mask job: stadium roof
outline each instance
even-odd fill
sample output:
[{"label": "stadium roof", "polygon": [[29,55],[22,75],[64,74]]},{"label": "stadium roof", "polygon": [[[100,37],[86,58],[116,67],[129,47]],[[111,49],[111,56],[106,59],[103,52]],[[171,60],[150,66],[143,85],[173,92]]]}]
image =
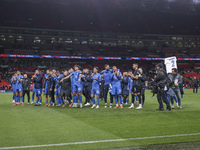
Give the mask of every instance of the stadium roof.
[{"label": "stadium roof", "polygon": [[[130,9],[134,9],[147,10],[145,11],[151,10],[152,12],[152,10],[160,12],[179,13],[200,14],[200,0],[22,0],[25,2],[35,3],[44,4],[53,3],[65,5],[89,5],[97,7],[100,5],[104,7],[113,7]],[[13,2],[19,2],[19,0],[4,0],[2,1]]]}]

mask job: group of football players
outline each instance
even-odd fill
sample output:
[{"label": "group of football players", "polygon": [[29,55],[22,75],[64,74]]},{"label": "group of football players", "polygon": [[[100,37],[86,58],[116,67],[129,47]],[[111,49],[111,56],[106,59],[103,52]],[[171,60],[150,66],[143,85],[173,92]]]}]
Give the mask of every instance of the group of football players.
[{"label": "group of football players", "polygon": [[[130,71],[121,73],[119,69],[115,66],[110,68],[109,64],[105,64],[105,70],[100,72],[98,67],[94,67],[91,72],[86,68],[81,71],[80,66],[76,65],[72,68],[63,71],[63,74],[62,74],[54,69],[50,70],[46,70],[46,74],[44,74],[44,78],[41,74],[39,70],[36,70],[34,75],[32,76],[31,80],[33,83],[32,105],[34,102],[34,98],[36,95],[36,101],[35,106],[41,106],[42,102],[42,92],[44,92],[46,102],[45,107],[49,107],[55,105],[65,107],[68,103],[70,107],[83,107],[82,98],[84,94],[85,100],[84,106],[88,106],[92,103],[91,108],[99,108],[100,94],[100,86],[103,82],[103,98],[105,102],[105,108],[107,108],[107,96],[110,92],[110,103],[109,107],[112,108],[113,100],[114,98],[115,102],[115,108],[123,108],[123,104],[129,104],[129,94],[131,94],[131,104],[129,108],[134,108],[135,98],[137,102],[138,107],[135,109],[140,109],[144,106],[145,96],[145,82],[147,78],[143,72],[143,68],[138,68],[138,64],[134,62],[133,66],[134,72]],[[21,100],[21,105],[24,106],[23,85],[24,85],[23,81],[24,79],[19,70],[13,76],[11,80],[12,87],[13,91],[13,105],[19,105]],[[56,97],[56,102],[54,98],[54,97]],[[94,99],[96,95],[96,100]],[[138,104],[139,100],[139,106]]]}]

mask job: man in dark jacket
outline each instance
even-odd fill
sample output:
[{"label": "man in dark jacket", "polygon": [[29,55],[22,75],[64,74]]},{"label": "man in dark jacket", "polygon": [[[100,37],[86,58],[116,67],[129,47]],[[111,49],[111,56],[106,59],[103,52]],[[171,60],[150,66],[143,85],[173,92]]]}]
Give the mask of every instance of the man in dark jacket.
[{"label": "man in dark jacket", "polygon": [[100,94],[99,99],[100,97],[100,101],[104,101],[104,85],[105,83],[104,76],[101,77],[100,88]]},{"label": "man in dark jacket", "polygon": [[154,81],[156,82],[158,89],[157,97],[159,104],[159,108],[156,110],[161,111],[163,111],[164,110],[163,105],[163,100],[164,102],[167,106],[166,112],[167,111],[171,110],[171,108],[169,102],[168,103],[166,92],[167,88],[167,84],[168,78],[167,74],[163,68],[163,65],[161,64],[159,64],[156,66],[157,70],[157,75]]},{"label": "man in dark jacket", "polygon": [[142,103],[142,108],[144,106],[145,96],[145,82],[147,79],[147,78],[143,71],[143,68],[139,68],[139,70],[141,74],[141,89]]},{"label": "man in dark jacket", "polygon": [[83,82],[83,94],[85,97],[86,101],[85,102],[85,106],[89,106],[90,104],[91,94],[91,90],[92,84],[90,76],[91,76],[91,71],[90,73],[89,69],[84,69],[83,72],[82,80]]},{"label": "man in dark jacket", "polygon": [[183,76],[181,76],[182,80],[182,82],[179,86],[181,94],[181,98],[183,98],[184,93],[183,89],[184,83],[185,85],[185,80]]},{"label": "man in dark jacket", "polygon": [[27,74],[24,74],[24,77],[22,81],[23,91],[23,97],[24,97],[26,93],[28,98],[28,103],[26,104],[29,104],[30,100],[30,87],[31,81],[28,77],[27,79]]},{"label": "man in dark jacket", "polygon": [[196,94],[198,91],[199,82],[198,79],[195,77],[194,76],[193,83],[193,93],[195,93],[195,88],[196,90]]},{"label": "man in dark jacket", "polygon": [[[56,91],[59,87],[60,85],[61,87],[60,94],[61,98],[67,97],[65,98],[69,99],[71,95],[71,78],[70,80],[71,75],[67,73],[69,72],[66,70],[63,72],[63,75],[60,79],[60,81],[56,87],[55,87],[54,91]],[[71,106],[71,99],[69,102],[70,108]],[[65,107],[64,104],[63,106]]]},{"label": "man in dark jacket", "polygon": [[35,88],[36,102],[35,106],[41,106],[42,98],[41,99],[42,89],[42,84],[43,78],[38,69],[37,71],[36,69],[35,74],[32,78],[33,79],[33,83],[35,83]]},{"label": "man in dark jacket", "polygon": [[56,82],[55,75],[56,77],[56,72],[52,71],[51,76],[51,81],[49,82],[51,82],[50,86],[51,84],[50,89],[50,94],[51,100],[53,104],[51,105],[54,106],[55,105],[54,92]]}]

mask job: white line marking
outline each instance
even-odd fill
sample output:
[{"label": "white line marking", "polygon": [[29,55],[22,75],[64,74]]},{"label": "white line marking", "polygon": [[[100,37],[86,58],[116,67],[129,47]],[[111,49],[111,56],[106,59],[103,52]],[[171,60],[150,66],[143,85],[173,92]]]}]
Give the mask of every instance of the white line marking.
[{"label": "white line marking", "polygon": [[30,148],[46,147],[57,146],[71,145],[84,144],[88,144],[97,143],[112,142],[122,141],[137,140],[146,139],[150,139],[165,138],[174,137],[189,136],[200,135],[200,133],[193,133],[189,134],[185,134],[171,135],[158,136],[146,137],[144,137],[131,138],[121,139],[115,139],[107,140],[91,141],[80,142],[66,143],[52,144],[40,145],[36,145],[24,146],[8,147],[0,147],[0,150],[9,149],[15,149]]}]

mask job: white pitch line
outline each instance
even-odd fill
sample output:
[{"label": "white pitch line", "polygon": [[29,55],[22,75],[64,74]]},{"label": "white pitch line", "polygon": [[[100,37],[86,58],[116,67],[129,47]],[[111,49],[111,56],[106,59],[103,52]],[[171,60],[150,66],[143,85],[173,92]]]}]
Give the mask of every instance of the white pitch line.
[{"label": "white pitch line", "polygon": [[185,134],[171,135],[158,136],[146,137],[144,137],[131,138],[121,139],[115,139],[107,140],[91,141],[80,142],[66,143],[50,144],[41,145],[37,145],[23,146],[7,147],[0,147],[0,150],[11,149],[15,149],[30,148],[46,147],[58,146],[71,145],[85,144],[100,143],[111,142],[124,141],[135,140],[150,139],[164,138],[175,137],[189,136],[200,135],[200,133],[193,133],[189,134]]}]

